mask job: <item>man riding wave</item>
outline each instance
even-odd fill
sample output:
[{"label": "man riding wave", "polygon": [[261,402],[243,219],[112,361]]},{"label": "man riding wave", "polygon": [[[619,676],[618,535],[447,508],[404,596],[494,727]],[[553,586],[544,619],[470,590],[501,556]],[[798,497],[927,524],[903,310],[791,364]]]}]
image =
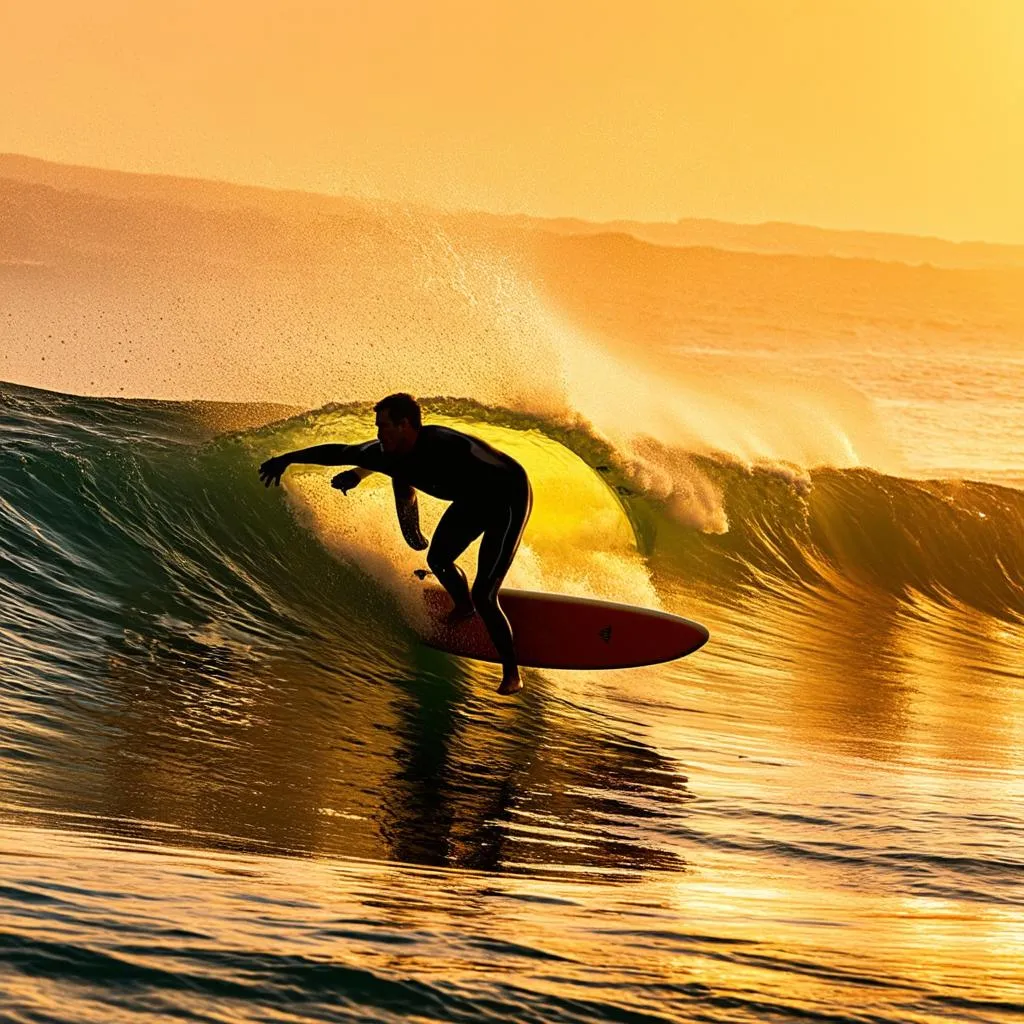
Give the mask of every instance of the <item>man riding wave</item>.
[{"label": "man riding wave", "polygon": [[[381,472],[392,478],[398,520],[405,541],[415,550],[425,550],[429,545],[420,528],[416,490],[450,502],[431,539],[426,562],[455,604],[448,621],[455,623],[478,612],[503,663],[500,694],[513,694],[522,688],[512,631],[498,601],[498,592],[516,553],[532,506],[532,492],[525,469],[515,460],[474,436],[446,427],[422,424],[421,407],[411,395],[400,393],[387,396],[375,405],[377,440],[354,444],[324,444],[276,456],[264,462],[258,470],[264,485],[277,484],[290,464],[358,467],[338,474],[331,485],[346,494],[371,472]],[[477,572],[471,591],[465,574],[455,561],[482,533]]]}]

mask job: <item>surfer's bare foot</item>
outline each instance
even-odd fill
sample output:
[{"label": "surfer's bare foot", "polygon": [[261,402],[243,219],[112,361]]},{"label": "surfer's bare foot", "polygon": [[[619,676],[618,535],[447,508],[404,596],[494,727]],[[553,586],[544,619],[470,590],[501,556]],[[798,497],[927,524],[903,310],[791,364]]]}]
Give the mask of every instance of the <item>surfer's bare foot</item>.
[{"label": "surfer's bare foot", "polygon": [[507,671],[504,672],[502,681],[496,692],[502,695],[510,695],[519,692],[523,687],[518,669]]},{"label": "surfer's bare foot", "polygon": [[445,621],[448,628],[453,628],[472,617],[476,613],[473,604],[456,606],[446,617]]}]

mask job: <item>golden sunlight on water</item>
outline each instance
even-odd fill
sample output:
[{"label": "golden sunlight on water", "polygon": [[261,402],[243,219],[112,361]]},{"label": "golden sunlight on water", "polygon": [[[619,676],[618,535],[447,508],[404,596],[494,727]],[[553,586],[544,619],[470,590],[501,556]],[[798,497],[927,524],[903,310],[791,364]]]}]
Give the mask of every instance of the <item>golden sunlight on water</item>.
[{"label": "golden sunlight on water", "polygon": [[[177,994],[182,1010],[214,997],[225,1020],[246,1019],[245,1002],[276,1006],[294,983],[314,972],[350,1005],[413,1009],[428,993],[435,1014],[477,1006],[483,997],[506,1011],[544,1015],[569,999],[580,1013],[679,1015],[732,1011],[753,1019],[770,1007],[819,1014],[844,1003],[874,1014],[895,1008],[908,1021],[927,1020],[930,1007],[983,1009],[994,989],[1007,999],[1020,994],[1021,918],[984,905],[966,915],[956,900],[873,886],[838,855],[830,865],[819,856],[802,868],[763,851],[745,834],[748,850],[736,849],[735,835],[710,836],[683,875],[651,873],[624,884],[587,877],[452,872],[354,859],[301,859],[184,849],[162,841],[123,840],[115,845],[91,835],[87,829],[64,834],[62,855],[55,856],[52,831],[42,826],[6,826],[0,834],[8,886],[40,903],[57,904],[61,913],[41,919],[28,908],[8,920],[23,936],[16,957],[28,970],[6,992],[36,1012],[61,1013],[75,1004],[87,1019],[99,1019],[88,987],[73,992],[49,979],[53,968],[79,948],[89,951],[80,968],[126,979],[103,997],[109,1020],[130,1019],[131,978]],[[118,895],[117,915],[107,912],[109,893]]]}]

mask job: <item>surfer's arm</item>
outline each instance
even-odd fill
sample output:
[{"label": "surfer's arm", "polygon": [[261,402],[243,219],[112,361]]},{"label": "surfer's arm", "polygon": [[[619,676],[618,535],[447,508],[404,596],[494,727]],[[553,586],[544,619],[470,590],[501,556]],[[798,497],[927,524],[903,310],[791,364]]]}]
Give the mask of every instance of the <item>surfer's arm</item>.
[{"label": "surfer's arm", "polygon": [[370,475],[375,471],[360,467],[344,471],[333,477],[331,481],[331,486],[336,489],[340,490],[347,495],[348,491],[357,486],[366,476]]},{"label": "surfer's arm", "polygon": [[430,544],[422,533],[420,528],[417,496],[414,488],[408,484],[393,481],[393,487],[399,524],[406,543],[415,550],[425,550]]},{"label": "surfer's arm", "polygon": [[276,458],[288,460],[288,465],[299,464],[331,466],[358,465],[359,457],[364,445],[334,444],[323,444],[287,453]]},{"label": "surfer's arm", "polygon": [[[259,475],[265,486],[272,484],[279,485],[282,474],[290,466],[296,464],[328,466],[358,466],[370,456],[369,447],[376,443],[368,444],[322,444],[272,457],[264,462],[259,468]],[[373,472],[369,467],[363,467],[367,472]]]}]

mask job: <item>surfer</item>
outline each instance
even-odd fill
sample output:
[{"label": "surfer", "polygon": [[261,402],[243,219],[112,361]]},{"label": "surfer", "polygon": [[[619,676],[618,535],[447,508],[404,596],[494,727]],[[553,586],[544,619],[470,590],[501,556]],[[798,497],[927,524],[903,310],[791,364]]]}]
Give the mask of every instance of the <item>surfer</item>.
[{"label": "surfer", "polygon": [[[522,688],[511,627],[498,601],[498,591],[516,553],[532,506],[532,492],[527,475],[520,463],[477,438],[452,428],[422,424],[420,404],[409,394],[398,393],[386,397],[375,405],[377,440],[354,444],[324,444],[276,456],[262,463],[258,472],[265,486],[277,485],[290,464],[358,467],[335,475],[331,485],[346,494],[371,472],[380,472],[392,477],[398,520],[405,541],[415,550],[429,549],[426,562],[455,603],[448,622],[453,625],[478,612],[503,663],[500,694],[513,694]],[[440,519],[429,545],[420,528],[416,489],[451,503]],[[455,560],[482,533],[477,572],[472,588]]]}]

